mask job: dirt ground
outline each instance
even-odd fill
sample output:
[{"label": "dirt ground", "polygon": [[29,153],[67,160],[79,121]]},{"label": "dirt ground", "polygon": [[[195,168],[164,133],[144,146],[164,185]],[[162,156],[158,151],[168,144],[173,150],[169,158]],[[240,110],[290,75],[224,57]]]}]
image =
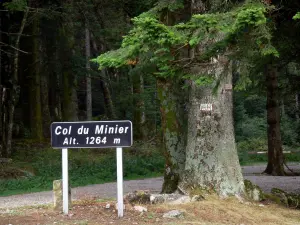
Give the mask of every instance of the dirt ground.
[{"label": "dirt ground", "polygon": [[[248,225],[256,224],[263,225],[300,225],[300,211],[298,210],[284,208],[280,206],[268,203],[263,204],[246,202],[242,203],[235,199],[227,199],[221,200],[214,197],[209,197],[209,199],[200,202],[177,205],[168,205],[164,204],[156,205],[144,205],[148,211],[143,213],[135,211],[131,205],[126,205],[123,218],[119,219],[117,216],[117,212],[114,207],[106,209],[106,204],[114,205],[115,202],[106,201],[88,200],[76,203],[69,212],[69,215],[64,215],[60,212],[55,211],[50,208],[45,207],[37,208],[28,208],[30,207],[9,210],[5,213],[0,214],[0,225],[26,225],[49,224],[58,224],[56,225],[69,224],[94,225],[99,224],[104,225],[108,224],[133,225],[151,224],[180,225],[194,225],[198,224],[207,225],[227,224]],[[163,214],[174,209],[179,210],[183,212],[183,218],[175,218],[171,219],[163,218]]]}]

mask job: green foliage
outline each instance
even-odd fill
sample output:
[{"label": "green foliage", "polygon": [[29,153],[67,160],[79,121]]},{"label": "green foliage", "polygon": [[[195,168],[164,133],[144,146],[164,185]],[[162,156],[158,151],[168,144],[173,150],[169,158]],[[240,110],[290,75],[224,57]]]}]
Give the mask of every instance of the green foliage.
[{"label": "green foliage", "polygon": [[25,0],[13,0],[10,2],[3,3],[3,6],[7,9],[11,11],[24,11],[27,6],[27,1]]},{"label": "green foliage", "polygon": [[[19,168],[30,171],[35,175],[33,176],[18,179],[0,180],[0,196],[20,193],[50,190],[52,189],[52,182],[56,179],[61,179],[61,151],[53,149],[27,149],[24,151],[20,151],[13,157],[14,165]],[[73,187],[91,184],[97,184],[107,182],[111,182],[116,180],[116,165],[115,152],[113,149],[89,150],[90,149],[76,150],[74,149],[69,151],[69,169],[70,185]],[[124,150],[124,179],[131,179],[148,177],[161,175],[163,173],[164,163],[164,158],[157,150],[150,146],[140,146],[134,155],[128,148],[129,151]]]},{"label": "green foliage", "polygon": [[290,146],[299,146],[298,137],[299,136],[297,131],[299,126],[298,123],[295,123],[295,120],[288,117],[289,116],[283,115],[281,118],[281,134],[283,145]]},{"label": "green foliage", "polygon": [[205,50],[199,58],[193,59],[188,59],[189,61],[198,60],[206,60],[213,56],[221,54],[230,47],[237,47],[238,41],[247,38],[248,41],[254,41],[256,50],[263,56],[270,55],[278,56],[278,51],[270,44],[271,36],[266,28],[266,19],[265,15],[267,10],[263,4],[246,4],[231,11],[222,13],[193,15],[189,22],[177,24],[173,26],[168,26],[159,21],[154,14],[144,14],[133,19],[134,28],[124,37],[121,47],[117,50],[107,52],[92,60],[100,65],[99,69],[107,67],[119,67],[132,64],[132,62],[139,63],[139,58],[144,54],[148,54],[151,62],[156,65],[158,70],[154,75],[166,78],[184,74],[185,65],[187,61],[179,58],[181,49],[187,47],[192,48],[200,44],[205,47]]},{"label": "green foliage", "polygon": [[247,140],[243,141],[240,141],[237,146],[239,152],[248,152],[255,151],[253,152],[262,151],[267,151],[267,140],[264,138],[259,137],[257,138],[251,138]]},{"label": "green foliage", "polygon": [[167,11],[173,12],[184,7],[183,0],[160,0],[152,10],[152,11],[156,11],[154,12],[158,13],[164,10],[169,10]]},{"label": "green foliage", "polygon": [[300,12],[299,12],[292,18],[294,19],[297,20],[295,19],[300,19]]}]

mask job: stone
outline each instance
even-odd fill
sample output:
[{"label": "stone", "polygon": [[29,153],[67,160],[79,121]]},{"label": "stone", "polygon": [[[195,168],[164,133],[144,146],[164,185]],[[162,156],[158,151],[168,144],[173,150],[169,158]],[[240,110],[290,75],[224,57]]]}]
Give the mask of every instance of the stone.
[{"label": "stone", "polygon": [[186,203],[191,201],[190,197],[186,195],[178,194],[152,194],[150,197],[150,203],[153,204],[167,203],[174,204]]},{"label": "stone", "polygon": [[[54,180],[53,183],[53,206],[55,210],[63,210],[63,198],[62,181],[61,179],[59,180]],[[68,192],[69,198],[68,196],[69,203],[69,207],[71,207],[71,189],[69,185],[69,194]]]},{"label": "stone", "polygon": [[134,210],[138,211],[139,212],[147,212],[147,208],[146,208],[142,206],[136,205],[135,207],[134,205]]},{"label": "stone", "polygon": [[[278,200],[277,204],[278,203],[281,203],[288,207],[297,208],[299,209],[300,207],[300,195],[298,194],[292,193],[288,193],[282,190],[277,188],[273,188],[271,191],[271,193],[273,196],[273,198],[277,198]],[[271,198],[270,198],[271,200],[273,199]]]},{"label": "stone", "polygon": [[248,198],[255,201],[259,201],[263,200],[264,196],[264,195],[260,187],[254,184],[250,181],[248,180],[244,180],[245,190],[246,194]]},{"label": "stone", "polygon": [[108,209],[110,209],[111,205],[110,204],[106,204],[105,208]]},{"label": "stone", "polygon": [[182,218],[184,217],[184,213],[181,211],[177,210],[174,210],[170,211],[164,214],[163,217],[164,218]]},{"label": "stone", "polygon": [[124,197],[124,201],[127,202],[132,203],[136,203],[145,204],[150,203],[150,191],[148,190],[139,190],[132,192],[125,195]]}]

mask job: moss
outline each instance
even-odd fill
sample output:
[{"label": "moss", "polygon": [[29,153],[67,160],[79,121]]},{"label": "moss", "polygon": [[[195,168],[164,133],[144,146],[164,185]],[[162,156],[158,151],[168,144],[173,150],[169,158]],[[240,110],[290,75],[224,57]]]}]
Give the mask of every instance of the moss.
[{"label": "moss", "polygon": [[248,180],[244,180],[245,191],[248,198],[250,198],[252,200],[257,201],[261,201],[264,197],[264,195],[260,187],[254,184],[250,181]]},{"label": "moss", "polygon": [[296,208],[300,208],[300,194],[288,193],[278,188],[273,188],[271,191],[272,195],[279,199],[279,202],[283,204],[288,207]]},{"label": "moss", "polygon": [[197,187],[195,188],[194,188],[189,191],[189,195],[192,196],[193,196],[197,195],[203,197],[201,198],[205,198],[202,196],[216,194],[216,191],[214,189],[210,189],[206,188]]},{"label": "moss", "polygon": [[270,200],[275,203],[278,204],[282,204],[281,199],[277,196],[271,194],[265,193],[264,195],[264,199],[266,199]]},{"label": "moss", "polygon": [[179,180],[179,176],[178,174],[170,173],[169,174],[165,173],[164,177],[164,181],[162,189],[162,193],[174,193],[177,189],[178,184]]}]

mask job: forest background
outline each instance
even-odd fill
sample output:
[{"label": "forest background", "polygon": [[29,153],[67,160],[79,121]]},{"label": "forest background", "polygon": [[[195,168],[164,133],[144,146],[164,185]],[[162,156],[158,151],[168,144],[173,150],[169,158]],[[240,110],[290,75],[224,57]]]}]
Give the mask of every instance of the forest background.
[{"label": "forest background", "polygon": [[[157,69],[148,64],[139,64],[135,61],[129,61],[127,67],[98,69],[99,64],[89,61],[110,50],[119,48],[123,38],[133,26],[132,18],[159,6],[161,11],[176,9],[181,5],[181,1],[130,0],[126,1],[112,0],[74,0],[62,1],[14,0],[1,2],[0,21],[0,98],[1,102],[0,113],[0,157],[5,158],[12,158],[12,162],[2,162],[0,174],[0,196],[10,194],[51,189],[52,181],[61,177],[60,152],[49,147],[50,125],[53,121],[100,120],[130,119],[133,123],[134,131],[134,146],[125,152],[124,175],[126,179],[149,176],[163,175],[165,161],[161,147],[163,134],[156,79],[151,74]],[[285,0],[281,5],[274,1],[273,17],[286,17],[288,22],[275,33],[276,44],[282,46],[281,63],[278,73],[278,95],[276,100],[280,111],[280,128],[283,150],[297,151],[300,142],[299,123],[299,43],[297,34],[299,34],[299,22],[291,19],[300,9],[299,4],[289,5]],[[236,70],[233,74],[233,104],[235,135],[240,163],[267,162],[267,154],[257,155],[248,152],[268,151],[267,120],[267,89],[264,76],[258,72],[244,78],[243,72]],[[111,149],[103,150],[83,150],[71,150],[70,157],[70,183],[74,186],[111,181],[115,179],[115,164],[114,153]],[[298,153],[285,156],[285,161],[299,161]],[[272,2],[264,2],[267,8]],[[189,107],[183,102],[182,108]],[[181,90],[188,88],[183,85]],[[288,29],[293,26],[298,29]],[[253,59],[249,55],[249,62]]]}]

